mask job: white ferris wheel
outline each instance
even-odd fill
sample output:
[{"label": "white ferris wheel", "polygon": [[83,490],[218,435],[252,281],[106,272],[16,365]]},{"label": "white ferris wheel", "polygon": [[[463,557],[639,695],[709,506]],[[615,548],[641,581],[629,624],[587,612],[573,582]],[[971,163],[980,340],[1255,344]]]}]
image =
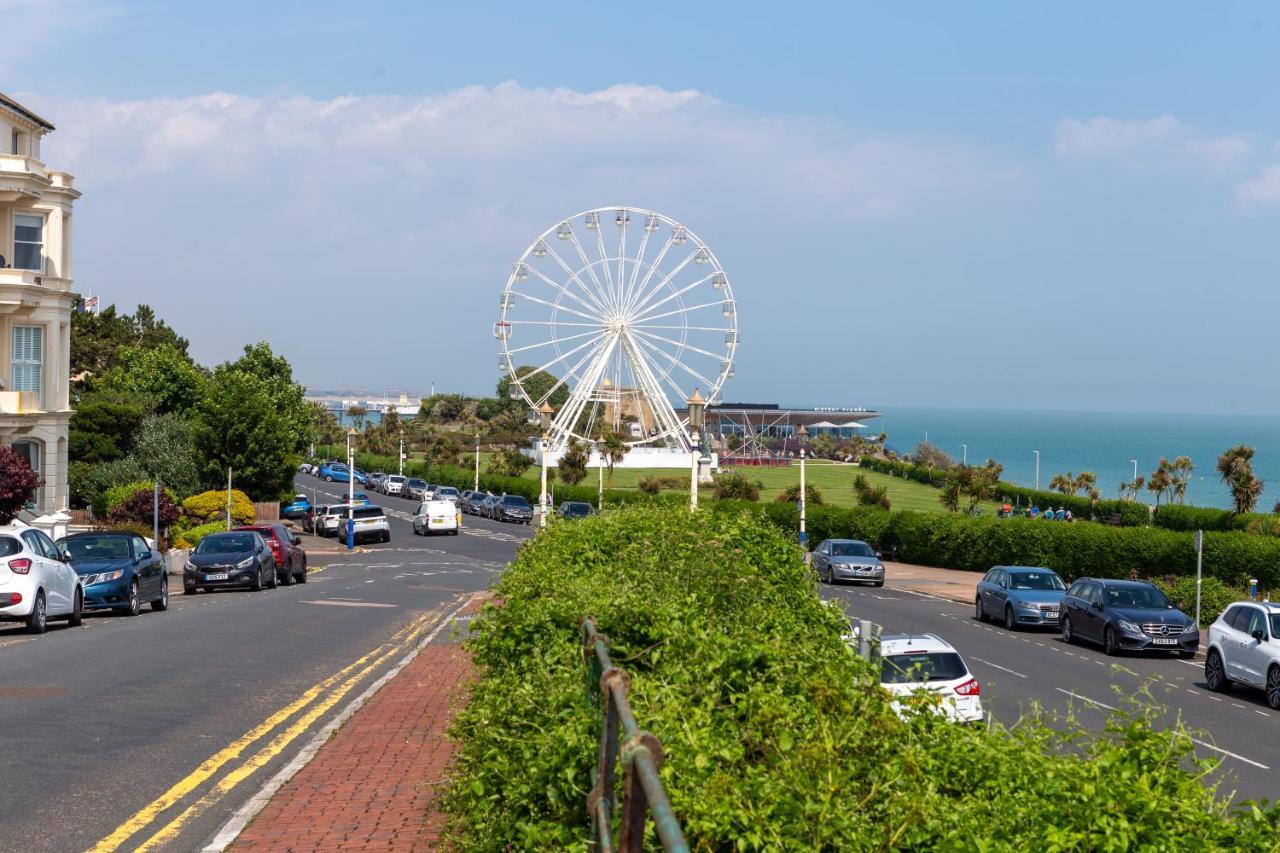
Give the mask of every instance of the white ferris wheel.
[{"label": "white ferris wheel", "polygon": [[[696,393],[711,404],[719,403],[722,384],[733,375],[734,356],[739,343],[735,302],[727,274],[710,248],[687,227],[662,214],[627,206],[589,210],[564,220],[538,236],[514,264],[500,300],[500,316],[493,329],[501,350],[499,366],[510,377],[511,397],[524,399],[531,409],[544,411],[552,399],[569,395],[554,413],[548,435],[550,449],[562,450],[570,439],[594,440],[605,429],[623,433],[630,445],[652,444],[690,450],[687,420],[675,414]],[[540,371],[554,378],[554,385],[523,380]]]}]

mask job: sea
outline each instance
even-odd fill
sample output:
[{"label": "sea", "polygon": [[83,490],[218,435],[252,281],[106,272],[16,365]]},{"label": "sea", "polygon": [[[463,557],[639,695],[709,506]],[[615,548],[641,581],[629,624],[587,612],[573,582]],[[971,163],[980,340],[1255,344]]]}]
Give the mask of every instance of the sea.
[{"label": "sea", "polygon": [[[1280,498],[1280,417],[1230,414],[1204,415],[978,410],[886,407],[883,418],[868,423],[870,433],[887,432],[889,446],[900,453],[910,452],[925,439],[961,461],[966,445],[969,464],[982,464],[989,456],[1004,465],[1003,480],[1030,487],[1036,484],[1035,450],[1040,452],[1040,485],[1044,489],[1056,473],[1093,471],[1104,497],[1117,497],[1120,483],[1133,479],[1135,459],[1139,476],[1149,479],[1161,457],[1189,456],[1195,465],[1187,490],[1186,503],[1224,508],[1232,506],[1229,494],[1216,469],[1216,458],[1230,446],[1243,443],[1254,448],[1253,471],[1266,483],[1257,510],[1269,512]],[[1154,504],[1155,496],[1144,489],[1140,499]]]}]

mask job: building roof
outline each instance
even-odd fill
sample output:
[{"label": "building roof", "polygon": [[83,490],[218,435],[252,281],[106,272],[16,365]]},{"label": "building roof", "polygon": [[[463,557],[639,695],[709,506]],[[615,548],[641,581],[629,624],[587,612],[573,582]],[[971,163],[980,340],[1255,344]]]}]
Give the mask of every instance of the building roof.
[{"label": "building roof", "polygon": [[0,106],[6,107],[29,121],[34,123],[49,131],[53,131],[56,128],[48,121],[11,98],[2,92],[0,92]]}]

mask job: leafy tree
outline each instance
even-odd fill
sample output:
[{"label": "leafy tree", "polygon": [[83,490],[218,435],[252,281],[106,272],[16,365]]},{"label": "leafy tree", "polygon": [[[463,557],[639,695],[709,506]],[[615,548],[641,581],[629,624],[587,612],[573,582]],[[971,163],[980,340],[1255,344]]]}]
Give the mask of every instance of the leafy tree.
[{"label": "leafy tree", "polygon": [[808,443],[808,449],[811,455],[817,458],[829,458],[833,456],[837,447],[837,442],[835,438],[829,434],[825,433],[821,433],[811,438]]},{"label": "leafy tree", "polygon": [[124,347],[119,355],[119,363],[100,377],[94,387],[115,389],[124,394],[143,399],[156,414],[175,413],[187,413],[202,396],[206,376],[183,351],[169,343],[147,348],[136,346]]},{"label": "leafy tree", "polygon": [[1252,447],[1243,444],[1234,446],[1218,457],[1217,467],[1223,483],[1227,485],[1231,493],[1236,512],[1241,513],[1252,512],[1258,501],[1263,490],[1264,482],[1254,475],[1251,463],[1255,451]]},{"label": "leafy tree", "polygon": [[754,501],[759,500],[759,491],[762,485],[737,472],[730,472],[714,477],[712,486],[715,497],[719,500],[727,500],[734,499]]},{"label": "leafy tree", "polygon": [[739,450],[743,445],[743,440],[741,436],[737,434],[731,434],[725,439],[726,446],[731,452]]},{"label": "leafy tree", "polygon": [[36,489],[41,485],[42,481],[31,469],[26,459],[7,446],[0,445],[0,526],[12,522],[23,508],[32,498]]},{"label": "leafy tree", "polygon": [[1071,495],[1075,493],[1076,489],[1076,482],[1072,472],[1069,471],[1064,474],[1057,474],[1049,481],[1049,489],[1065,495]]},{"label": "leafy tree", "polygon": [[610,431],[605,433],[600,442],[599,447],[608,471],[608,485],[612,487],[614,467],[624,459],[629,449],[624,436],[616,431]]},{"label": "leafy tree", "polygon": [[111,509],[108,514],[108,522],[114,525],[132,523],[141,523],[148,527],[152,526],[154,518],[158,517],[159,527],[162,531],[174,524],[180,516],[179,509],[168,492],[162,489],[159,495],[157,515],[156,499],[152,489],[138,489],[126,499]]},{"label": "leafy tree", "polygon": [[1121,499],[1135,501],[1145,482],[1145,477],[1139,476],[1131,481],[1122,481],[1119,488],[1119,495]]},{"label": "leafy tree", "polygon": [[885,509],[890,509],[891,503],[887,493],[887,487],[873,485],[864,474],[859,474],[854,477],[852,487],[859,505],[870,506],[879,506]]},{"label": "leafy tree", "polygon": [[290,492],[295,467],[299,458],[297,450],[298,438],[289,419],[279,408],[270,383],[249,373],[220,367],[194,414],[193,441],[200,464],[200,479],[208,488],[226,484],[227,468],[233,469],[234,484],[259,500],[274,500]]},{"label": "leafy tree", "polygon": [[931,468],[951,468],[956,463],[949,455],[936,446],[926,441],[921,441],[913,453],[913,458],[916,463]]},{"label": "leafy tree", "polygon": [[214,372],[214,378],[230,370],[238,371],[255,377],[263,382],[278,411],[286,421],[289,435],[294,439],[288,444],[288,450],[299,454],[308,448],[314,437],[313,426],[315,421],[310,402],[305,398],[305,387],[294,380],[291,366],[287,359],[274,353],[266,341],[244,346],[242,357],[236,361],[219,365]]},{"label": "leafy tree", "polygon": [[70,371],[74,383],[80,385],[106,372],[119,364],[123,349],[131,347],[145,349],[167,346],[175,348],[186,356],[188,349],[188,342],[162,321],[157,319],[153,310],[145,305],[139,305],[133,315],[119,313],[112,304],[99,313],[73,311],[70,348]]},{"label": "leafy tree", "polygon": [[1090,471],[1082,471],[1074,478],[1073,487],[1073,493],[1081,493],[1096,500],[1097,496],[1096,481],[1097,481],[1096,474]]},{"label": "leafy tree", "polygon": [[488,473],[500,476],[518,477],[533,464],[532,459],[514,448],[505,448],[491,455],[486,469]]},{"label": "leafy tree", "polygon": [[968,467],[958,466],[949,470],[940,491],[940,500],[949,511],[955,512],[959,511],[962,500],[967,501],[966,511],[972,513],[982,501],[991,499],[995,493],[998,481],[997,468],[985,467]]},{"label": "leafy tree", "polygon": [[1180,505],[1185,503],[1185,495],[1194,466],[1190,457],[1183,455],[1175,458],[1170,467],[1173,493]]},{"label": "leafy tree", "polygon": [[[462,440],[456,432],[438,431],[433,434],[427,442],[424,448],[424,453],[429,465],[457,465],[459,456],[462,451]],[[521,459],[528,461],[528,457],[517,453]]]},{"label": "leafy tree", "polygon": [[117,390],[94,391],[83,397],[78,404],[69,424],[68,446],[70,458],[78,462],[93,464],[124,458],[132,448],[134,434],[146,414],[145,402],[134,395]]},{"label": "leafy tree", "polygon": [[558,466],[560,480],[570,485],[576,485],[587,477],[587,467],[590,457],[590,448],[586,443],[574,440],[570,440],[569,444],[559,461]]},{"label": "leafy tree", "polygon": [[79,508],[92,507],[96,515],[103,516],[106,511],[104,499],[106,493],[110,488],[127,483],[146,480],[148,475],[133,457],[101,463],[90,464],[79,461],[71,462],[68,469],[71,506]]},{"label": "leafy tree", "polygon": [[[805,489],[806,501],[807,506],[825,505],[825,500],[820,490],[813,483],[806,483]],[[798,483],[785,488],[774,501],[781,503],[798,503],[800,495],[800,488]]]},{"label": "leafy tree", "polygon": [[311,420],[311,432],[314,442],[324,444],[336,444],[344,441],[344,432],[337,418],[329,408],[322,403],[315,401],[308,401],[310,406],[309,412]]},{"label": "leafy tree", "polygon": [[173,490],[180,497],[189,496],[199,489],[200,484],[191,426],[187,420],[177,414],[152,415],[142,421],[136,435],[133,457],[147,474]]},{"label": "leafy tree", "polygon": [[1147,490],[1154,494],[1158,507],[1161,497],[1167,492],[1172,492],[1172,478],[1169,472],[1168,461],[1162,458],[1156,471],[1152,473],[1147,483]]},{"label": "leafy tree", "polygon": [[[530,365],[517,366],[515,371],[526,391],[534,401],[539,401],[551,390],[550,397],[546,400],[553,409],[559,410],[569,398],[569,390],[566,384],[561,384],[552,391],[558,381],[555,377]],[[504,374],[497,383],[496,391],[498,400],[517,408],[523,408],[528,405],[523,399],[511,400],[509,396],[510,384],[510,375]]]}]

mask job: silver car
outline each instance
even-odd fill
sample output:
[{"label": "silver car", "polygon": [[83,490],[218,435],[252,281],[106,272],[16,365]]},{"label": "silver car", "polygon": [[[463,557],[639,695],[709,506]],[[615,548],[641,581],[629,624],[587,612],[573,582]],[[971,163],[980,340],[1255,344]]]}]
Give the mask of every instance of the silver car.
[{"label": "silver car", "polygon": [[845,580],[871,584],[876,587],[882,587],[885,579],[885,570],[879,554],[865,542],[857,540],[841,539],[822,540],[813,553],[811,563],[819,578],[824,582],[830,584]]}]

